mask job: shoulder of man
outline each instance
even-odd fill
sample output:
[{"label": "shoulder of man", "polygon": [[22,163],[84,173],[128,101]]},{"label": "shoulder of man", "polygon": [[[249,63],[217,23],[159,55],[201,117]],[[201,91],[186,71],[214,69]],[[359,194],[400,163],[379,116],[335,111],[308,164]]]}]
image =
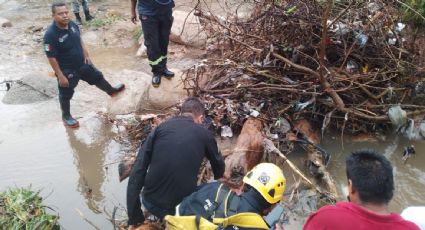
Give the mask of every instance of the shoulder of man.
[{"label": "shoulder of man", "polygon": [[328,229],[325,227],[333,226],[333,223],[338,223],[340,219],[339,220],[338,216],[345,215],[347,216],[350,215],[347,207],[344,206],[346,206],[348,202],[341,202],[334,205],[328,205],[324,206],[309,216],[309,217],[303,229],[306,230],[313,230]]},{"label": "shoulder of man", "polygon": [[69,25],[71,30],[74,31],[74,30],[80,33],[80,28],[79,27],[75,22],[71,21],[70,20]]},{"label": "shoulder of man", "polygon": [[50,23],[49,27],[48,25],[44,35],[45,39],[47,37],[53,36],[55,33],[55,26],[53,22],[51,25]]}]

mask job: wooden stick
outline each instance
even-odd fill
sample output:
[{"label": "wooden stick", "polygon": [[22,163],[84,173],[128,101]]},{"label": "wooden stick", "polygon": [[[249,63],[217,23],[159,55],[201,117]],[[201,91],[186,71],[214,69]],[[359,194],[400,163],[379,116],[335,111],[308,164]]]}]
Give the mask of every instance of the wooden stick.
[{"label": "wooden stick", "polygon": [[285,161],[289,166],[290,168],[310,185],[314,187],[315,187],[315,189],[321,193],[322,193],[320,189],[311,181],[291,162],[279,149],[277,149],[272,141],[266,138],[264,138],[264,149],[266,153],[272,153],[276,154],[280,157],[285,160]]},{"label": "wooden stick", "polygon": [[76,208],[76,210],[82,218],[84,220],[88,223],[93,227],[98,230],[100,230],[100,228],[95,225],[92,221],[88,220],[80,210]]}]

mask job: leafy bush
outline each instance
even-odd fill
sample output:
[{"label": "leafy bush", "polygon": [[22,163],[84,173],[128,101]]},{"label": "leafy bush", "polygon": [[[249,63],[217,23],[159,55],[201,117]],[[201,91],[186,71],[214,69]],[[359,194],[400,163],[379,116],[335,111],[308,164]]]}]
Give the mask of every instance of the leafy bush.
[{"label": "leafy bush", "polygon": [[45,207],[42,203],[42,199],[39,195],[40,191],[35,192],[30,189],[32,188],[18,188],[14,189],[11,189],[5,192],[0,193],[0,229],[38,229],[43,230],[60,229],[58,222],[59,217],[57,216],[46,213]]},{"label": "leafy bush", "polygon": [[403,21],[415,27],[420,28],[420,27],[425,25],[425,0],[406,0],[402,5]]}]

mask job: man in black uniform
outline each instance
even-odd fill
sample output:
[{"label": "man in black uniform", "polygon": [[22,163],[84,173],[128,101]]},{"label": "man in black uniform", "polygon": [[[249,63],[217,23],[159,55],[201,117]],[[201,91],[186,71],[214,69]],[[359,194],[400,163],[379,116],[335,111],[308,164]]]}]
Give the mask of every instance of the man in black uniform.
[{"label": "man in black uniform", "polygon": [[172,13],[172,9],[175,5],[173,0],[131,0],[131,21],[135,24],[137,20],[136,9],[136,3],[137,5],[139,17],[141,21],[144,39],[144,43],[147,48],[148,61],[152,69],[153,76],[152,83],[154,87],[158,87],[161,81],[161,75],[169,79],[173,77],[174,73],[168,70],[166,65],[167,63],[167,56],[169,37],[173,20]]},{"label": "man in black uniform", "polygon": [[173,215],[177,204],[181,202],[184,197],[192,193],[195,189],[197,185],[197,176],[202,162],[205,156],[210,161],[215,179],[221,178],[224,172],[224,162],[222,157],[218,150],[217,144],[212,133],[200,125],[203,121],[204,107],[203,103],[197,98],[192,97],[185,100],[181,108],[181,115],[170,119],[162,123],[150,133],[146,140],[142,145],[140,149],[129,179],[127,190],[127,205],[130,229],[144,222],[145,218],[141,209],[140,193],[143,187],[142,196],[142,202],[144,207],[157,217],[162,219],[166,215]]},{"label": "man in black uniform", "polygon": [[65,3],[52,3],[52,15],[54,22],[48,28],[44,36],[44,49],[50,64],[56,75],[58,80],[59,96],[59,100],[62,112],[62,119],[65,125],[69,127],[75,128],[79,126],[78,121],[73,118],[70,113],[70,101],[74,93],[74,89],[77,85],[80,79],[85,81],[91,85],[95,85],[102,90],[111,96],[113,96],[122,91],[126,87],[122,84],[112,87],[104,78],[102,73],[94,67],[90,59],[88,52],[81,39],[79,27],[69,19],[69,12]]}]

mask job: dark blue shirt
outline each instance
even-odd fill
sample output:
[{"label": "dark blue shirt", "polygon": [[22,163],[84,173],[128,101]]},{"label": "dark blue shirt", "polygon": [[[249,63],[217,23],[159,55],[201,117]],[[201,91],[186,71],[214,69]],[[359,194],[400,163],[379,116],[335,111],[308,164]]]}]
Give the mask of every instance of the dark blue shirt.
[{"label": "dark blue shirt", "polygon": [[163,15],[170,14],[172,13],[172,9],[175,5],[173,0],[138,0],[138,11],[139,15],[146,15],[150,16],[155,15]]},{"label": "dark blue shirt", "polygon": [[67,29],[62,29],[57,26],[54,22],[49,26],[44,36],[44,50],[48,58],[56,58],[61,70],[69,69],[78,70],[84,63],[84,55],[81,43],[80,31],[78,26],[74,22],[70,21]]}]

